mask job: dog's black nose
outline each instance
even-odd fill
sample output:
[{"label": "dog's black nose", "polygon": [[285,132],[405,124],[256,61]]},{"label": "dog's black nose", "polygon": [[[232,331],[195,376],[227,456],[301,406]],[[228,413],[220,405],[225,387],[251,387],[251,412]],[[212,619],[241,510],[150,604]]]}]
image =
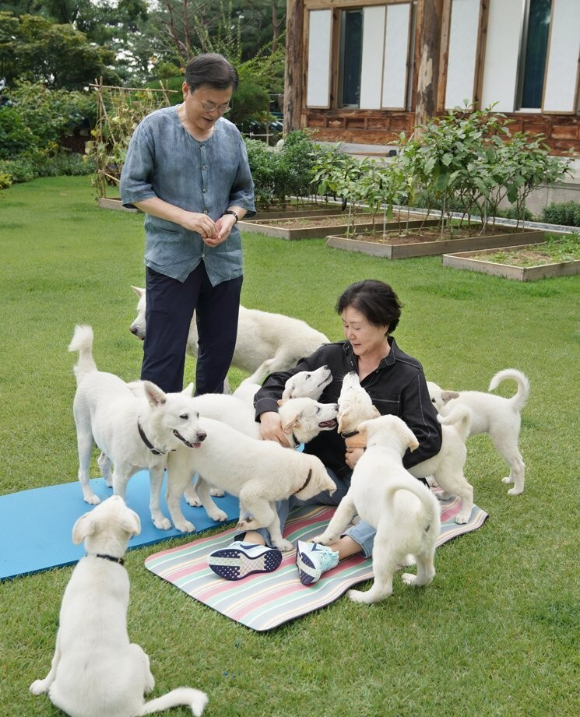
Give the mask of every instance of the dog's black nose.
[{"label": "dog's black nose", "polygon": [[197,438],[199,442],[203,442],[207,437],[207,433],[205,432],[200,432],[197,434]]},{"label": "dog's black nose", "polygon": [[137,327],[135,327],[131,326],[130,329],[129,329],[132,334],[137,335],[138,331]]}]

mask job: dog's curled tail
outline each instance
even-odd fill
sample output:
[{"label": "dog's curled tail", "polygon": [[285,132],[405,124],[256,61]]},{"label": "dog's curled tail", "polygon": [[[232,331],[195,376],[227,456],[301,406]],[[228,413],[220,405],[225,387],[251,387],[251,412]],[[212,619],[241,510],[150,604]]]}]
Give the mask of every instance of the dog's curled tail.
[{"label": "dog's curled tail", "polygon": [[460,405],[453,405],[452,410],[445,416],[438,414],[438,419],[441,424],[453,426],[464,442],[466,441],[469,436],[473,415],[471,409],[464,405],[458,404]]},{"label": "dog's curled tail", "polygon": [[74,332],[73,337],[68,347],[68,352],[79,351],[79,357],[77,363],[73,369],[78,383],[85,374],[98,370],[92,355],[93,337],[93,331],[90,325],[76,325]]},{"label": "dog's curled tail", "polygon": [[145,703],[138,714],[140,716],[162,711],[173,707],[182,706],[189,706],[196,717],[201,717],[208,700],[207,696],[204,692],[191,688],[181,687],[173,690],[161,697],[152,700]]},{"label": "dog's curled tail", "polygon": [[507,379],[512,379],[517,382],[518,388],[516,394],[510,400],[513,409],[518,412],[522,410],[525,405],[529,395],[530,389],[530,383],[527,377],[520,371],[516,369],[505,369],[495,374],[492,378],[488,390],[491,391],[497,388],[501,382]]},{"label": "dog's curled tail", "polygon": [[428,487],[414,477],[410,476],[410,480],[404,480],[390,479],[386,492],[386,499],[388,508],[392,510],[392,503],[395,493],[400,490],[405,490],[414,494],[421,502],[425,511],[425,530],[436,530],[437,537],[440,532],[440,508],[439,503]]}]

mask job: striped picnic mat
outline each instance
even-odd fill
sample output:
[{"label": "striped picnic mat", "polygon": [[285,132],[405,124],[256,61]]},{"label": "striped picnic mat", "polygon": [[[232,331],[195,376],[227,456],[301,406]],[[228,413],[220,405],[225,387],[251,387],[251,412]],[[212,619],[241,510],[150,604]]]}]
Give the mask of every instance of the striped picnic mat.
[{"label": "striped picnic mat", "polygon": [[[264,574],[252,574],[239,581],[227,581],[214,574],[207,566],[207,556],[214,550],[228,546],[236,532],[235,528],[215,536],[200,539],[150,556],[144,563],[147,569],[182,590],[190,596],[230,618],[257,631],[268,631],[288,621],[328,605],[355,584],[372,578],[372,560],[357,556],[344,561],[323,575],[319,582],[307,587],[300,583],[295,562],[295,551],[285,553],[280,567],[275,572]],[[323,532],[335,509],[321,506],[305,506],[292,513],[286,524],[284,535],[289,541],[307,540]],[[481,508],[474,506],[468,524],[456,525],[454,517],[461,507],[458,498],[442,502],[440,545],[458,536],[481,527],[488,516]]]}]

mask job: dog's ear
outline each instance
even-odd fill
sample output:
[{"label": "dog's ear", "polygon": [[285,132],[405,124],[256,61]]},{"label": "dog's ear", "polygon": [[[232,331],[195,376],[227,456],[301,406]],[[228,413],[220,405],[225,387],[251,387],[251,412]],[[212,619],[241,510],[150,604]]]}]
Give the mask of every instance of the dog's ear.
[{"label": "dog's ear", "polygon": [[292,416],[286,423],[283,427],[283,431],[288,434],[290,434],[293,428],[300,425],[303,414],[302,410]]},{"label": "dog's ear", "polygon": [[344,424],[347,423],[349,415],[352,412],[348,409],[343,410],[338,416],[338,427],[337,429],[339,433],[343,433]]},{"label": "dog's ear", "polygon": [[139,516],[133,510],[127,509],[123,516],[122,521],[122,526],[123,530],[129,534],[130,536],[139,535],[141,531],[141,525]]},{"label": "dog's ear", "polygon": [[181,391],[181,394],[187,397],[191,397],[193,396],[194,386],[193,382],[190,382],[186,387],[186,388]]},{"label": "dog's ear", "polygon": [[134,286],[131,286],[131,289],[141,298],[146,292],[146,290],[142,288]]},{"label": "dog's ear", "polygon": [[143,381],[143,386],[147,400],[153,408],[163,405],[166,401],[166,394],[157,386],[153,383],[149,381]]},{"label": "dog's ear", "polygon": [[419,442],[416,437],[414,433],[408,428],[406,432],[407,442],[407,446],[411,452],[415,451],[419,446]]},{"label": "dog's ear", "polygon": [[460,394],[458,392],[450,391],[442,391],[441,396],[441,398],[444,404],[448,403],[450,400],[458,398]]},{"label": "dog's ear", "polygon": [[95,530],[95,522],[91,512],[89,512],[80,517],[74,524],[72,532],[72,539],[74,544],[77,545],[83,542],[88,536],[93,534]]}]

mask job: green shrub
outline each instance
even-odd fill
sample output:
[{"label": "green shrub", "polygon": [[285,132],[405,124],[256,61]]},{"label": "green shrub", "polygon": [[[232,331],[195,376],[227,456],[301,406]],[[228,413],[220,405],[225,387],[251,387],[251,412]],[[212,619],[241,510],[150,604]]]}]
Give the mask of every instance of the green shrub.
[{"label": "green shrub", "polygon": [[8,159],[16,156],[27,150],[35,141],[33,133],[27,126],[15,107],[3,105],[0,109],[0,159]]},{"label": "green shrub", "polygon": [[31,160],[24,158],[19,158],[21,159],[0,161],[0,172],[10,176],[12,183],[24,183],[30,181],[39,175],[35,171],[34,164]]},{"label": "green shrub", "polygon": [[12,180],[11,176],[7,173],[3,172],[0,172],[0,190],[2,189],[6,189],[12,186]]},{"label": "green shrub", "polygon": [[542,221],[553,224],[568,226],[575,226],[580,227],[580,203],[572,201],[558,203],[552,202],[542,210],[541,217]]}]

